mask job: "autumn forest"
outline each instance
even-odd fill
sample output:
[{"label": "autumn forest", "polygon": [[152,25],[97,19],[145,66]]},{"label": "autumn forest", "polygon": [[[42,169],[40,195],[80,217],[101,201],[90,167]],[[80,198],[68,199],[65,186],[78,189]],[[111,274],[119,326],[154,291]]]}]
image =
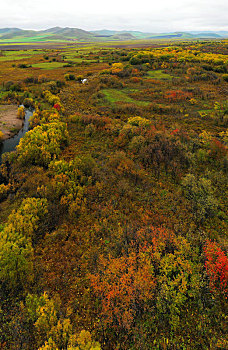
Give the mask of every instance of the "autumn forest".
[{"label": "autumn forest", "polygon": [[[227,249],[228,215],[227,209],[228,187],[228,40],[169,40],[135,42],[31,44],[0,46],[0,150],[1,154],[0,177],[0,350],[71,350],[228,349],[227,327],[228,267]],[[29,127],[12,152],[1,151],[3,144],[22,128],[26,112],[30,110]]]}]

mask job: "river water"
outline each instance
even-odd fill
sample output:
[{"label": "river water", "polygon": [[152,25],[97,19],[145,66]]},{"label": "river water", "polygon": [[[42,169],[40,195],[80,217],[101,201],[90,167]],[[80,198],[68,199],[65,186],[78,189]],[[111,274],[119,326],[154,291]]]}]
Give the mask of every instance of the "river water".
[{"label": "river water", "polygon": [[27,109],[25,109],[25,115],[24,124],[21,130],[15,135],[11,138],[6,140],[2,143],[0,145],[0,163],[1,165],[1,160],[2,154],[6,152],[10,152],[14,150],[19,143],[20,140],[25,134],[29,129],[29,119],[33,114],[33,110]]}]

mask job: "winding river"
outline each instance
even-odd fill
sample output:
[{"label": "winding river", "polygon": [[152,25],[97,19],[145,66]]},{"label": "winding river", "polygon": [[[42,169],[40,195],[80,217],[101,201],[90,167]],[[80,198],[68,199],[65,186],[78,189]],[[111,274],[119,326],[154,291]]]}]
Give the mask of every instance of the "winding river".
[{"label": "winding river", "polygon": [[33,110],[29,109],[25,109],[25,115],[24,124],[21,130],[15,135],[11,138],[7,139],[0,144],[0,163],[1,165],[1,160],[2,154],[6,152],[10,152],[14,150],[19,143],[20,140],[25,134],[29,129],[29,119],[33,114]]}]

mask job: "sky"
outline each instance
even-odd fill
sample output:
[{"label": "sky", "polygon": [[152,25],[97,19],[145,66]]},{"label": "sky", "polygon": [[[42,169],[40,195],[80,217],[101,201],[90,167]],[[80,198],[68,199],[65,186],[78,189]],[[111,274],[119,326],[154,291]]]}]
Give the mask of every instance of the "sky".
[{"label": "sky", "polygon": [[0,28],[9,27],[18,27],[24,29],[45,29],[56,26],[66,27],[74,27],[86,30],[99,30],[103,29],[122,30],[137,30],[145,32],[195,31],[214,31],[223,30],[228,31],[228,0],[155,0],[123,0],[107,1],[101,0],[38,0],[0,0]]}]

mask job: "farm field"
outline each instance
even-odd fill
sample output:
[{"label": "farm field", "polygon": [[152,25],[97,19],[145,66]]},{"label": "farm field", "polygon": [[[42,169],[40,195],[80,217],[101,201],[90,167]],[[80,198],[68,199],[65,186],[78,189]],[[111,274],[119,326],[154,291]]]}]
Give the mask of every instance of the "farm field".
[{"label": "farm field", "polygon": [[[228,349],[227,326],[228,268],[227,248],[228,216],[228,153],[228,40],[175,40],[136,40],[99,43],[81,43],[9,44],[0,46],[0,142],[3,141],[4,126],[11,131],[23,113],[17,106],[22,105],[31,110],[30,128],[13,152],[3,154],[0,167],[0,345],[0,349],[47,350],[74,349],[89,350],[187,349]],[[14,117],[11,121],[5,117],[7,113]]]}]

